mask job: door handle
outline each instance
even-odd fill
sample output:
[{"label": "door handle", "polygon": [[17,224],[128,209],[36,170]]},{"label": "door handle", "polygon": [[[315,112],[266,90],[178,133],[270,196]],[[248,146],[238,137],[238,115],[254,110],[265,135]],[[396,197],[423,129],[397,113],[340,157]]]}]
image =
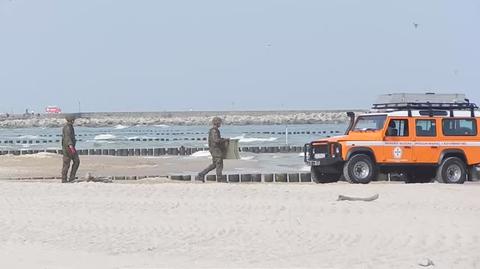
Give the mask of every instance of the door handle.
[{"label": "door handle", "polygon": [[411,149],[413,147],[409,146],[405,146],[406,149]]},{"label": "door handle", "polygon": [[439,147],[437,146],[431,146],[431,148],[435,149]]}]

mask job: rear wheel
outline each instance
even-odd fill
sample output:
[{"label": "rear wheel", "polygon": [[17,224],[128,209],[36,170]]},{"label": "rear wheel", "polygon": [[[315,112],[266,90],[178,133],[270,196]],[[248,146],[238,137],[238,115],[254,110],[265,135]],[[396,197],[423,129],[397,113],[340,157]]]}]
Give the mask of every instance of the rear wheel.
[{"label": "rear wheel", "polygon": [[312,180],[316,183],[331,183],[339,181],[340,177],[341,177],[341,173],[325,173],[321,171],[323,170],[319,167],[312,166],[311,169]]},{"label": "rear wheel", "polygon": [[439,167],[437,173],[436,180],[441,183],[452,184],[462,184],[466,181],[467,177],[466,164],[460,158],[456,157],[450,157],[445,159]]},{"label": "rear wheel", "polygon": [[352,157],[345,163],[344,167],[343,174],[347,182],[357,184],[367,184],[376,178],[377,174],[377,169],[372,159],[367,155],[363,154],[359,154]]}]

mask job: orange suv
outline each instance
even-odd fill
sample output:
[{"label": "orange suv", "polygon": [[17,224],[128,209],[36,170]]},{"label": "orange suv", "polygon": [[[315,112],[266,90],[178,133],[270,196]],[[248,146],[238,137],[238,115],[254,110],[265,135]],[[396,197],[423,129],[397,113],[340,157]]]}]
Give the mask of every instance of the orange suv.
[{"label": "orange suv", "polygon": [[384,100],[373,105],[371,112],[355,117],[354,113],[348,112],[350,123],[345,135],[311,142],[305,145],[304,152],[305,163],[311,166],[312,179],[318,183],[334,182],[343,179],[351,183],[360,183],[365,184],[377,179],[379,174],[394,174],[403,176],[407,182],[421,183],[436,180],[442,183],[450,183],[461,184],[471,177],[480,161],[480,137],[478,133],[479,118],[478,107],[464,98],[464,95],[416,94],[398,94],[384,95],[379,99]]}]

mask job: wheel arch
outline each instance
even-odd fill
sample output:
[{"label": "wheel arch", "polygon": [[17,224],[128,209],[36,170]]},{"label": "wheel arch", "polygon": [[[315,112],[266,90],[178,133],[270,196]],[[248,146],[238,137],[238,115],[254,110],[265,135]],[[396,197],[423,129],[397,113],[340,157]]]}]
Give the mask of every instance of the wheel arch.
[{"label": "wheel arch", "polygon": [[465,164],[466,165],[468,165],[468,160],[465,153],[462,149],[446,149],[441,152],[438,162],[438,165],[441,165],[444,160],[451,157],[456,157],[462,160]]},{"label": "wheel arch", "polygon": [[346,158],[347,161],[352,157],[359,154],[364,154],[370,157],[375,164],[376,162],[376,157],[373,150],[371,148],[367,147],[354,147],[356,148],[351,148],[348,152]]}]

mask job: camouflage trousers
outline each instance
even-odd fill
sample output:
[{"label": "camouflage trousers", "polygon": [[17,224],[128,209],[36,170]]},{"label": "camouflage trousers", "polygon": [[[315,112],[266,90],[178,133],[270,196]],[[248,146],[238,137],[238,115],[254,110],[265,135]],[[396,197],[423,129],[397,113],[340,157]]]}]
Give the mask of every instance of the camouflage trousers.
[{"label": "camouflage trousers", "polygon": [[204,177],[211,171],[215,169],[216,169],[217,180],[222,180],[223,178],[222,174],[223,168],[223,158],[219,157],[212,157],[212,164],[207,167],[206,169],[199,173],[199,176],[203,178]]},{"label": "camouflage trousers", "polygon": [[[62,178],[62,182],[65,183],[65,182],[74,181],[76,177],[76,173],[79,167],[80,163],[80,161],[78,153],[75,153],[73,156],[69,155],[64,155],[63,158]],[[69,180],[67,180],[68,172],[70,168],[70,165],[73,160],[73,164],[71,168]]]}]

